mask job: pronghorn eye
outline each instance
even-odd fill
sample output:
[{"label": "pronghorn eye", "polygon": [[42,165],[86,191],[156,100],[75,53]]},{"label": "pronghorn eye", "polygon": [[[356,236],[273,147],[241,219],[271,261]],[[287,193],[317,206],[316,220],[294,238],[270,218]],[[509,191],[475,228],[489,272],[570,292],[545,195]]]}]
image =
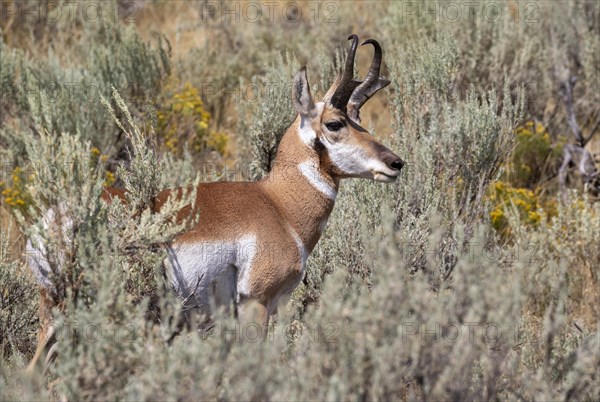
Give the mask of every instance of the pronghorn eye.
[{"label": "pronghorn eye", "polygon": [[341,122],[339,121],[333,121],[335,122],[326,123],[325,125],[328,130],[334,132],[338,131],[345,125]]}]

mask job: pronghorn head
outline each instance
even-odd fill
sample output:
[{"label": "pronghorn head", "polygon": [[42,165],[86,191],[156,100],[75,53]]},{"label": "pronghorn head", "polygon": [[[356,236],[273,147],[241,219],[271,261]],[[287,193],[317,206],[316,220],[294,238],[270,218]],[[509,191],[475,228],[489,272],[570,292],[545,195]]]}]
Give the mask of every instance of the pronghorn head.
[{"label": "pronghorn head", "polygon": [[355,177],[371,179],[382,182],[392,182],[397,178],[404,163],[398,156],[378,141],[360,125],[359,111],[362,105],[379,90],[388,85],[390,81],[380,78],[379,74],[382,58],[382,51],[379,43],[371,39],[362,43],[374,45],[375,53],[370,69],[363,81],[353,79],[354,60],[358,42],[357,35],[350,35],[352,43],[343,73],[328,91],[322,102],[315,104],[311,95],[304,66],[295,76],[292,93],[293,103],[299,115],[298,132],[303,143],[318,154],[320,168],[335,179]]}]

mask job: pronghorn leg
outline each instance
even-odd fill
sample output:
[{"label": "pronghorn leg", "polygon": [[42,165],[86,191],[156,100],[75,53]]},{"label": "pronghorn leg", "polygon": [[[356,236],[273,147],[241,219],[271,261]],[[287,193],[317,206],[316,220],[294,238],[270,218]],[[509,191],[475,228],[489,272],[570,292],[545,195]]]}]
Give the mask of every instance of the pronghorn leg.
[{"label": "pronghorn leg", "polygon": [[269,317],[269,311],[266,304],[253,300],[243,301],[238,310],[239,316],[240,330],[239,337],[241,341],[254,341],[258,339],[264,340],[267,338]]},{"label": "pronghorn leg", "polygon": [[45,373],[49,364],[53,361],[56,356],[56,336],[55,329],[53,325],[52,308],[55,304],[47,289],[40,288],[39,326],[38,341],[36,351],[26,371],[32,373],[41,368],[41,374]]}]

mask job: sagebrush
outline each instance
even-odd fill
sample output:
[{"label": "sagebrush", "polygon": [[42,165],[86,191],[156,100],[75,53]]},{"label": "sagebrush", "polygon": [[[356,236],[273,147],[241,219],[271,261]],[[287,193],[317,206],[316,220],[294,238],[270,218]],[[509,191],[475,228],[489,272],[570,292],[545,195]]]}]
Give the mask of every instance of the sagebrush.
[{"label": "sagebrush", "polygon": [[[275,14],[272,20],[225,19],[219,14],[202,15],[203,2],[136,2],[137,22],[105,20],[93,24],[80,17],[58,23],[0,19],[0,104],[3,210],[0,240],[0,399],[337,400],[600,400],[599,269],[600,203],[576,184],[560,197],[556,177],[563,145],[573,141],[559,87],[569,73],[579,78],[575,91],[577,118],[588,136],[599,118],[600,8],[597,2],[567,1],[498,4],[499,14],[483,14],[484,2],[459,19],[443,18],[439,3],[424,1],[409,13],[407,2],[340,2],[315,14],[311,2],[298,1],[302,15]],[[171,217],[194,193],[152,215],[148,203],[159,190],[204,180],[260,178],[268,172],[279,139],[294,117],[290,99],[292,74],[307,63],[311,85],[319,95],[335,78],[342,52],[324,50],[342,46],[351,31],[378,38],[386,50],[384,75],[393,83],[363,111],[365,125],[408,163],[393,186],[354,180],[344,183],[323,238],[309,260],[307,275],[286,306],[282,306],[265,342],[252,342],[253,332],[225,314],[209,332],[177,331],[182,306],[165,284],[160,243],[170,240],[203,214],[176,225]],[[33,353],[36,327],[36,284],[25,263],[23,237],[46,240],[58,271],[64,303],[55,310],[59,342],[58,356],[45,377],[28,377],[23,370]],[[98,198],[108,179],[132,193],[129,205],[104,204]],[[68,233],[48,233],[42,220],[50,207],[74,221]],[[597,152],[598,136],[588,145],[591,153]],[[360,57],[357,62],[362,72],[367,66]],[[122,4],[117,15],[128,15]]]}]

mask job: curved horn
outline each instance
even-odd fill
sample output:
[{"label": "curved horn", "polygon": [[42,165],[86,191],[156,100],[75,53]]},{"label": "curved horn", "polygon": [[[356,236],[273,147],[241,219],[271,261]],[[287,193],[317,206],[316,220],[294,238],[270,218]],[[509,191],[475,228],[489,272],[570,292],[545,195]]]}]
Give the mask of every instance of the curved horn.
[{"label": "curved horn", "polygon": [[361,87],[368,85],[372,82],[379,77],[380,68],[382,59],[382,49],[380,45],[376,40],[372,39],[368,39],[360,45],[363,46],[368,44],[372,44],[374,48],[374,56],[369,71],[366,76]]},{"label": "curved horn", "polygon": [[344,70],[337,88],[331,98],[330,103],[335,107],[341,110],[346,110],[348,102],[354,90],[362,83],[353,79],[354,75],[354,61],[359,39],[357,35],[353,34],[348,37],[348,40],[352,40],[352,44],[347,56]]},{"label": "curved horn", "polygon": [[372,44],[374,48],[374,56],[369,71],[364,80],[352,93],[348,102],[348,114],[350,118],[356,121],[360,121],[359,115],[359,111],[362,106],[369,99],[379,90],[390,84],[390,81],[379,77],[382,58],[382,50],[380,45],[376,40],[368,39],[360,45]]}]

